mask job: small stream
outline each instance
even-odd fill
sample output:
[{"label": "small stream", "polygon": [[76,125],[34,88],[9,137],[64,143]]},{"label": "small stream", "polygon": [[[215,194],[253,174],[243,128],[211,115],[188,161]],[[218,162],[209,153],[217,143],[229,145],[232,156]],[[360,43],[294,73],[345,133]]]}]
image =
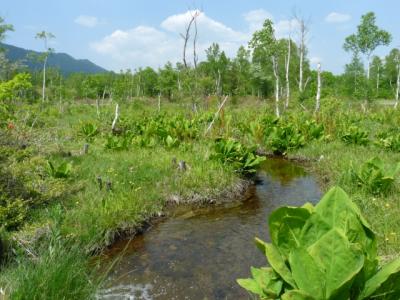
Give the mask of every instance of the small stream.
[{"label": "small stream", "polygon": [[129,242],[125,241],[116,244],[110,253],[119,254],[124,249],[124,256],[110,273],[103,290],[97,295],[98,299],[242,299],[249,299],[249,295],[237,285],[236,279],[250,277],[250,266],[266,266],[266,259],[256,248],[253,241],[255,236],[267,241],[269,240],[267,218],[271,211],[282,205],[298,206],[308,201],[314,203],[320,199],[321,193],[316,180],[307,174],[304,169],[288,161],[277,159],[267,159],[257,176],[257,183],[252,197],[242,202],[234,202],[227,206],[213,206],[205,208],[178,207],[172,216],[154,226],[148,231]]}]

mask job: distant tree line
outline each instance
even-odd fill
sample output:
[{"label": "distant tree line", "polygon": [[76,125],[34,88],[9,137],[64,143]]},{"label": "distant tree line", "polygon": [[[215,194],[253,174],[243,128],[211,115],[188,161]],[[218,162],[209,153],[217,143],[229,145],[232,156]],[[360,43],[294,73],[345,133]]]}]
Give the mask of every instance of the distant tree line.
[{"label": "distant tree line", "polygon": [[[308,30],[303,19],[299,18],[300,30],[296,41],[290,37],[279,39],[275,38],[272,20],[266,20],[262,28],[254,33],[248,45],[239,48],[235,57],[229,58],[216,42],[206,50],[206,60],[198,62],[195,56],[193,65],[187,60],[174,64],[167,62],[163,68],[154,69],[150,67],[140,68],[133,71],[129,70],[96,74],[85,74],[79,73],[63,76],[58,69],[48,68],[41,71],[30,71],[21,64],[8,62],[4,54],[0,51],[0,82],[4,83],[14,78],[16,74],[23,72],[30,73],[24,79],[29,80],[32,87],[26,90],[30,85],[20,84],[24,89],[24,96],[32,100],[43,97],[43,101],[63,101],[67,99],[115,99],[119,101],[129,100],[139,97],[161,97],[170,101],[178,101],[189,98],[195,103],[211,95],[221,96],[228,95],[234,97],[253,96],[261,99],[272,98],[277,102],[284,101],[281,107],[290,105],[290,98],[294,101],[302,101],[315,97],[317,90],[317,70],[312,70],[307,54],[304,35]],[[322,86],[321,97],[329,96],[356,99],[396,99],[398,92],[400,65],[400,52],[398,48],[392,49],[384,58],[373,55],[374,49],[381,45],[389,45],[392,36],[375,25],[375,15],[371,12],[363,16],[355,34],[347,37],[344,43],[344,49],[352,53],[352,59],[345,67],[344,74],[336,75],[328,71],[321,71]],[[5,38],[5,33],[14,29],[0,18],[0,41]],[[52,54],[45,44],[46,52],[45,58]]]}]

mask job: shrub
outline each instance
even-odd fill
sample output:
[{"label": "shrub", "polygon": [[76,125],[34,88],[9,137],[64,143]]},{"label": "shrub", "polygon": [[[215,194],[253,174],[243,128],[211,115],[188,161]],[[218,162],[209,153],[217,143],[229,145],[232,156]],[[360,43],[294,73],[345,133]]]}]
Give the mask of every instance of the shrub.
[{"label": "shrub", "polygon": [[400,163],[390,167],[386,167],[383,161],[379,157],[374,157],[363,164],[359,170],[356,170],[352,165],[350,171],[351,179],[359,185],[365,187],[369,191],[374,194],[386,194],[393,187],[395,180],[395,176],[399,173],[400,169]]},{"label": "shrub", "polygon": [[368,134],[367,132],[360,129],[359,127],[355,126],[350,126],[342,135],[341,137],[342,141],[346,143],[347,144],[366,145],[369,143]]},{"label": "shrub", "polygon": [[310,203],[299,208],[295,207],[280,207],[269,216],[269,229],[272,243],[266,243],[256,238],[257,246],[267,258],[271,268],[252,268],[252,279],[238,279],[239,285],[262,299],[334,300],[349,299],[400,299],[400,258],[393,261],[379,268],[375,234],[368,223],[361,214],[358,208],[341,188],[333,187],[314,208]]},{"label": "shrub", "polygon": [[220,138],[215,141],[214,149],[215,153],[211,157],[220,161],[223,163],[231,164],[236,171],[243,174],[250,174],[255,173],[257,168],[261,162],[266,159],[255,154],[255,148],[248,148],[244,146],[239,142],[232,139],[226,139]]},{"label": "shrub", "polygon": [[61,164],[57,165],[56,165],[49,160],[47,162],[47,167],[48,173],[51,177],[56,178],[65,178],[69,177],[72,170],[72,164],[67,162],[62,162]]},{"label": "shrub", "polygon": [[375,142],[375,144],[382,148],[390,150],[396,152],[400,152],[400,134],[392,133],[388,132],[384,132],[377,135],[377,139]]},{"label": "shrub", "polygon": [[86,141],[89,142],[93,141],[94,137],[98,134],[98,129],[96,125],[92,123],[85,123],[81,125],[80,131],[81,135],[83,135]]},{"label": "shrub", "polygon": [[278,125],[272,128],[272,131],[266,139],[266,145],[274,154],[279,155],[285,155],[288,150],[297,149],[302,147],[305,145],[305,141],[304,136],[300,133],[296,129],[292,124],[288,124],[284,125]]},{"label": "shrub", "polygon": [[107,149],[120,151],[123,150],[127,150],[129,147],[132,141],[132,139],[129,135],[121,136],[118,137],[118,136],[109,135],[106,140],[105,148]]}]

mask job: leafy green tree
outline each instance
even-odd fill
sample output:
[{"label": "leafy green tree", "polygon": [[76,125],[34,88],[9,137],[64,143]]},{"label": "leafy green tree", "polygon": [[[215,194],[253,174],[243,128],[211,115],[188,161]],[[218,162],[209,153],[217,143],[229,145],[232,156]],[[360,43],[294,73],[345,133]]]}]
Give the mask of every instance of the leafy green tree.
[{"label": "leafy green tree", "polygon": [[170,100],[172,100],[173,96],[177,89],[177,85],[176,84],[178,76],[171,63],[169,62],[161,69],[159,69],[158,84],[159,89],[161,94],[165,96]]},{"label": "leafy green tree", "polygon": [[0,42],[4,41],[5,37],[6,37],[6,33],[9,31],[14,31],[14,29],[13,25],[4,23],[5,21],[1,16],[0,19]]},{"label": "leafy green tree", "polygon": [[375,93],[376,97],[379,97],[379,91],[381,78],[381,74],[383,70],[383,63],[381,59],[377,56],[373,56],[371,62],[371,77],[375,79]]},{"label": "leafy green tree", "polygon": [[346,51],[351,51],[355,55],[360,53],[366,56],[367,62],[367,78],[369,81],[370,75],[370,59],[372,54],[377,47],[383,45],[389,45],[392,38],[390,33],[386,31],[379,28],[376,24],[376,17],[373,12],[369,12],[361,17],[361,22],[357,28],[357,33],[351,35],[345,38],[345,42],[343,46]]},{"label": "leafy green tree", "polygon": [[365,90],[366,84],[366,79],[364,66],[359,56],[360,55],[354,55],[351,62],[345,66],[345,70],[344,74],[345,82],[346,83],[344,88],[347,95],[358,99],[362,98],[366,96]]},{"label": "leafy green tree", "polygon": [[5,101],[9,101],[17,99],[22,99],[26,94],[32,87],[31,81],[31,77],[29,73],[19,73],[11,80],[0,84],[0,100]]},{"label": "leafy green tree", "polygon": [[[264,68],[268,68],[268,66],[271,66],[275,79],[275,111],[277,116],[281,115],[280,114],[279,107],[279,87],[280,89],[279,80],[279,60],[280,48],[276,40],[272,21],[267,18],[264,22],[262,29],[255,31],[252,38],[249,43],[249,47],[253,50],[253,62],[260,64]],[[272,62],[272,67],[270,63],[270,62]]]}]

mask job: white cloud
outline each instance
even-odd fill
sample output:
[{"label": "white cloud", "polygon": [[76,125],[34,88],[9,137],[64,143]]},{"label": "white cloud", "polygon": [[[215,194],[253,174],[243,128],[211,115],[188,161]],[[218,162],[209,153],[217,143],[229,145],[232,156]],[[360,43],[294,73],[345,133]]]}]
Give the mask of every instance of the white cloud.
[{"label": "white cloud", "polygon": [[[209,40],[215,39],[216,42],[223,41],[241,40],[246,41],[247,37],[243,32],[236,31],[220,22],[217,21],[210,18],[203,12],[197,11],[198,15],[197,20],[197,25],[199,34],[199,38],[205,37]],[[185,28],[196,11],[188,11],[182,14],[173,15],[167,18],[161,23],[161,27],[166,30],[170,31],[174,33],[184,33]]]},{"label": "white cloud", "polygon": [[300,24],[296,19],[293,19],[289,20],[281,20],[277,22],[274,26],[275,32],[276,37],[279,38],[288,37],[289,35],[293,36],[298,30],[300,26]]},{"label": "white cloud", "polygon": [[343,23],[348,21],[351,20],[351,15],[347,14],[344,14],[336,12],[332,12],[325,17],[325,21],[329,23]]},{"label": "white cloud", "polygon": [[157,67],[165,63],[169,60],[176,61],[178,40],[170,37],[165,33],[152,27],[144,26],[139,26],[129,30],[117,30],[105,37],[100,41],[91,44],[91,46],[97,53],[106,55],[112,58],[112,65],[109,67],[115,70],[145,66]]},{"label": "white cloud", "polygon": [[317,64],[322,62],[322,59],[321,58],[317,56],[314,56],[310,58],[310,64],[313,65],[317,65]]},{"label": "white cloud", "polygon": [[246,13],[243,16],[245,20],[249,25],[250,32],[251,31],[259,30],[262,26],[265,20],[268,19],[273,20],[273,17],[271,13],[262,9],[256,9],[258,10],[253,10]]},{"label": "white cloud", "polygon": [[98,25],[99,23],[99,19],[98,21],[97,17],[85,15],[81,15],[74,19],[74,21],[75,23],[80,25],[86,27],[92,28]]},{"label": "white cloud", "polygon": [[[116,70],[149,66],[157,68],[162,66],[168,61],[174,63],[182,60],[183,38],[179,35],[184,32],[187,25],[191,17],[196,11],[188,11],[183,13],[170,16],[163,20],[159,26],[139,26],[129,29],[119,29],[106,36],[102,39],[91,44],[91,48],[98,54],[107,59],[103,65],[107,68]],[[217,42],[222,50],[224,50],[228,56],[233,57],[236,53],[237,49],[242,45],[246,46],[254,31],[261,28],[264,21],[267,18],[273,19],[272,15],[266,11],[261,9],[251,11],[242,15],[248,26],[243,30],[236,30],[208,16],[203,12],[197,11],[199,15],[197,19],[198,35],[197,52],[201,61],[205,56],[205,51],[213,42]],[[298,26],[297,20],[280,20],[276,22],[275,28],[277,38],[287,37],[290,32],[294,33]],[[187,60],[192,61],[193,47],[191,39],[187,51]]]}]

